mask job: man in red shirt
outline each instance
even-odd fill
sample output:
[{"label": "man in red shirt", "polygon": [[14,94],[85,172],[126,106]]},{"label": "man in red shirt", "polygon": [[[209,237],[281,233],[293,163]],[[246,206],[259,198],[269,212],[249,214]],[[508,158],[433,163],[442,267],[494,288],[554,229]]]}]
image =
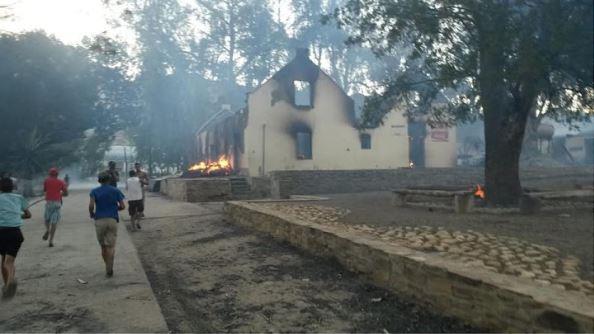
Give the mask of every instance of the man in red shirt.
[{"label": "man in red shirt", "polygon": [[49,175],[44,182],[44,188],[46,204],[44,218],[46,228],[46,232],[43,236],[43,240],[47,240],[49,235],[49,247],[54,247],[53,240],[58,222],[60,221],[61,215],[60,213],[62,205],[62,197],[68,195],[67,186],[64,181],[57,178],[59,173],[57,168],[51,168],[49,171]]}]

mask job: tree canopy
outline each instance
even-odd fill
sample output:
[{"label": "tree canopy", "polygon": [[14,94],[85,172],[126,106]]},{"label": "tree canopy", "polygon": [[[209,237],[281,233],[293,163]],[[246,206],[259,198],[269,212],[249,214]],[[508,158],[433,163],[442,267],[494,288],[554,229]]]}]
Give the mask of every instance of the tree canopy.
[{"label": "tree canopy", "polygon": [[[9,170],[17,176],[29,178],[53,165],[63,166],[78,158],[84,157],[81,148],[94,137],[103,139],[94,142],[108,142],[110,136],[126,118],[119,103],[110,98],[121,83],[118,72],[102,66],[92,58],[86,49],[64,45],[55,39],[38,32],[19,35],[0,35],[0,52],[3,56],[3,60],[0,64],[0,113],[1,117],[0,128],[0,170]],[[84,131],[95,129],[92,133]]]},{"label": "tree canopy", "polygon": [[[465,121],[479,117],[485,120],[487,200],[494,205],[516,205],[521,193],[518,171],[518,161],[528,115],[535,110],[557,120],[570,121],[590,119],[594,110],[593,71],[593,2],[588,0],[489,0],[473,1],[451,0],[438,1],[426,0],[351,0],[334,13],[339,25],[352,31],[349,42],[371,47],[381,56],[401,50],[402,45],[410,45],[405,62],[405,69],[386,80],[384,91],[368,101],[366,108],[367,123],[371,126],[380,123],[384,115],[397,103],[405,103],[414,107],[412,111],[423,114],[431,120],[439,122]],[[442,107],[435,107],[434,100],[445,96],[448,102]]]}]

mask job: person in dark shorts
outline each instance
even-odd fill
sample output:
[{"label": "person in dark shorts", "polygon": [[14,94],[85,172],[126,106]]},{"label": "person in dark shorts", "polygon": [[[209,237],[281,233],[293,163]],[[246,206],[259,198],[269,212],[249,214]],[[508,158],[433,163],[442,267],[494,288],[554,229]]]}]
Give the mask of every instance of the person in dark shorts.
[{"label": "person in dark shorts", "polygon": [[136,162],[134,166],[136,174],[136,175],[139,179],[141,185],[142,191],[142,207],[140,211],[140,217],[143,218],[145,217],[144,212],[146,195],[145,190],[149,185],[149,177],[147,173],[148,172],[143,171],[139,162]]},{"label": "person in dark shorts", "polygon": [[16,294],[17,282],[15,278],[15,259],[24,239],[23,235],[20,228],[23,222],[23,219],[27,219],[31,218],[31,214],[28,208],[28,202],[24,197],[18,194],[12,193],[14,186],[12,179],[8,177],[2,177],[0,180],[0,241],[1,269],[4,285],[2,289],[2,298],[5,299],[11,298]]},{"label": "person in dark shorts", "polygon": [[104,172],[98,175],[98,182],[102,185],[94,189],[90,192],[89,211],[90,217],[95,220],[95,226],[97,239],[101,247],[101,252],[105,265],[107,277],[112,277],[116,242],[119,218],[118,210],[125,210],[124,195],[120,190],[113,186],[109,185],[110,175]]},{"label": "person in dark shorts", "polygon": [[126,184],[128,204],[128,208],[131,221],[131,230],[134,231],[141,228],[140,223],[141,216],[144,209],[144,207],[141,181],[137,175],[136,171],[132,170],[129,173],[129,177]]}]

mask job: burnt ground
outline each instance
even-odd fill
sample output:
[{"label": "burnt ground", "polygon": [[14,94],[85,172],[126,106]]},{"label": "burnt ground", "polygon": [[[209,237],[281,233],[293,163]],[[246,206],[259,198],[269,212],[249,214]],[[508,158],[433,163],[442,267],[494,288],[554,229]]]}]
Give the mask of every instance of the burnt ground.
[{"label": "burnt ground", "polygon": [[144,220],[142,232],[130,233],[170,330],[174,332],[481,332],[457,320],[433,314],[425,306],[406,301],[385,290],[375,287],[354,274],[347,272],[336,262],[311,256],[289,245],[225,222],[220,204],[202,204],[202,213],[194,216],[164,217]]},{"label": "burnt ground", "polygon": [[442,227],[446,229],[463,231],[470,229],[475,231],[494,234],[500,236],[516,237],[533,243],[545,245],[557,248],[565,255],[574,255],[581,260],[581,275],[591,281],[594,277],[593,265],[594,259],[594,214],[592,209],[570,209],[551,212],[544,212],[531,216],[509,213],[492,214],[480,213],[456,214],[448,211],[414,207],[408,208],[395,207],[392,203],[391,192],[368,192],[361,193],[322,195],[330,200],[300,203],[344,208],[350,210],[349,214],[339,221],[349,224],[366,224],[370,226],[423,226]]}]

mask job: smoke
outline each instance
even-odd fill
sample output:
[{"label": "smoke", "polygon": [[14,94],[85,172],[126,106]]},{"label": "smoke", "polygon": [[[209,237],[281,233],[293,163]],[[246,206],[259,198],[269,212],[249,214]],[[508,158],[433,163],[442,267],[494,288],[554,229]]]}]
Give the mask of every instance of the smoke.
[{"label": "smoke", "polygon": [[80,164],[74,164],[60,170],[59,178],[63,180],[68,180],[69,186],[68,185],[69,190],[84,190],[91,189],[99,185],[96,177],[82,177],[82,170]]}]

